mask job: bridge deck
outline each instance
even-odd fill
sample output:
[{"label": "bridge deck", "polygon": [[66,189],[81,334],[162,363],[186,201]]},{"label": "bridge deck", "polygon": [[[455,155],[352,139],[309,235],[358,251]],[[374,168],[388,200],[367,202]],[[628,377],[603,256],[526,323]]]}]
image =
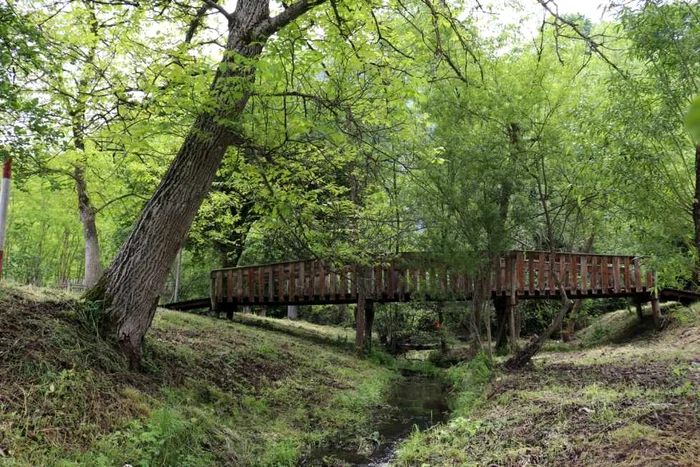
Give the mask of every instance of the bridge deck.
[{"label": "bridge deck", "polygon": [[[221,269],[211,271],[211,306],[213,310],[231,309],[241,305],[332,304],[353,303],[359,301],[358,287],[364,278],[365,298],[379,302],[404,302],[414,300],[439,301],[471,300],[477,283],[477,276],[428,259],[425,255],[405,254],[397,258],[370,268],[361,268],[357,266],[339,266],[316,260],[299,261]],[[510,251],[495,261],[490,273],[491,297],[512,297],[511,300],[528,299],[558,299],[560,295],[554,276],[559,278],[570,298],[591,298],[649,296],[656,284],[653,272],[644,266],[641,258],[632,256],[576,253],[552,253],[540,251]]]}]

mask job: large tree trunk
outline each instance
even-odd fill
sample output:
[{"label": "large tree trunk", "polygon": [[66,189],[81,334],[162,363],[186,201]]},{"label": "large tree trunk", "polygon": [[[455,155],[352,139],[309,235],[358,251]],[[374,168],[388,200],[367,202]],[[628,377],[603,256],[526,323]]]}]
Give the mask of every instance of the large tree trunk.
[{"label": "large tree trunk", "polygon": [[76,189],[78,201],[78,209],[83,231],[85,246],[84,250],[85,262],[85,268],[84,285],[87,287],[93,287],[98,281],[102,272],[100,260],[100,250],[97,227],[96,226],[96,212],[87,193],[87,191],[83,168],[76,167],[73,173]]},{"label": "large tree trunk", "polygon": [[235,126],[248,101],[255,70],[252,64],[259,56],[268,37],[297,17],[320,2],[300,0],[275,17],[269,18],[269,0],[239,0],[233,14],[227,14],[229,21],[226,50],[211,87],[214,104],[197,117],[176,156],[153,196],[146,205],[134,228],[98,284],[86,293],[86,299],[102,299],[105,310],[102,331],[117,337],[121,351],[129,358],[132,368],[140,368],[143,338],[153,319],[159,295],[178,250],[182,245],[196,212],[209,189],[226,150],[238,140]]}]

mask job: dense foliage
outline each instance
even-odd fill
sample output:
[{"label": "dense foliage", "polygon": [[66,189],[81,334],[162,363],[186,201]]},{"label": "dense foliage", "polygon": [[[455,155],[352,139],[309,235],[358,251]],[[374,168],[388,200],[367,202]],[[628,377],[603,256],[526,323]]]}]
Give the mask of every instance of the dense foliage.
[{"label": "dense foliage", "polygon": [[[429,249],[469,268],[478,268],[483,252],[494,254],[509,248],[583,250],[590,239],[593,251],[649,255],[664,284],[698,281],[700,238],[700,207],[697,192],[699,146],[700,6],[684,1],[644,1],[622,7],[611,5],[604,22],[577,15],[559,15],[549,6],[533,41],[523,39],[530,22],[499,27],[479,2],[457,1],[322,2],[271,37],[257,62],[249,101],[233,125],[240,139],[228,152],[183,246],[180,299],[207,294],[207,271],[214,267],[315,256],[337,261],[365,261],[377,254]],[[89,222],[96,228],[99,263],[106,267],[125,240],[197,115],[215,105],[208,86],[232,64],[218,63],[227,13],[210,2],[128,2],[14,0],[0,8],[0,154],[18,160],[18,183],[12,203],[4,277],[38,285],[80,284],[86,276]],[[162,296],[170,298],[174,281],[170,279]],[[503,5],[515,16],[527,14]],[[459,316],[453,326],[465,325]]]}]

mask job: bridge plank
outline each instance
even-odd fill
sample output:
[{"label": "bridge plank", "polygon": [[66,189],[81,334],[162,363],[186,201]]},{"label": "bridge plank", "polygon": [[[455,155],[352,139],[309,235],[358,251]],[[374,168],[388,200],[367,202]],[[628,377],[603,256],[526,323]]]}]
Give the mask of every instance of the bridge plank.
[{"label": "bridge plank", "polygon": [[232,304],[233,300],[233,271],[229,270],[226,274],[227,278],[227,302]]},{"label": "bridge plank", "polygon": [[222,289],[223,287],[223,272],[219,270],[216,274],[216,292],[217,302],[223,302],[223,298],[224,298]]},{"label": "bridge plank", "polygon": [[601,282],[602,288],[603,293],[608,293],[610,288],[609,277],[609,258],[606,256],[602,256],[602,278]]},{"label": "bridge plank", "polygon": [[269,294],[269,302],[274,303],[275,301],[274,293],[275,289],[274,274],[273,266],[271,265],[269,266],[268,266],[269,288],[268,290]]},{"label": "bridge plank", "polygon": [[261,302],[265,301],[265,282],[264,271],[263,273],[264,268],[262,266],[257,269],[257,285],[256,300]]},{"label": "bridge plank", "polygon": [[305,297],[305,284],[306,278],[305,274],[306,268],[306,262],[302,261],[299,265],[299,285],[297,293],[297,296],[302,299]]},{"label": "bridge plank", "polygon": [[624,259],[624,277],[625,291],[629,292],[631,289],[631,278],[630,263],[630,259],[627,255]]},{"label": "bridge plank", "polygon": [[289,289],[288,292],[290,300],[296,300],[296,277],[295,270],[298,264],[297,263],[293,263],[289,265],[289,280],[288,285]]},{"label": "bridge plank", "polygon": [[613,267],[612,265],[613,273],[613,287],[614,293],[620,293],[620,268],[619,257],[613,257]]},{"label": "bridge plank", "polygon": [[[326,298],[326,279],[327,275],[324,263],[320,261],[319,266],[319,282],[320,280],[319,289],[319,296]],[[330,270],[328,276],[330,279]]]},{"label": "bridge plank", "polygon": [[593,256],[591,259],[591,290],[592,294],[598,294],[598,269],[599,257]]},{"label": "bridge plank", "polygon": [[534,296],[535,292],[535,265],[534,254],[531,252],[527,252],[528,274],[528,278],[529,294]]},{"label": "bridge plank", "polygon": [[642,290],[641,277],[641,272],[640,261],[638,257],[634,257],[634,288],[635,292],[641,292]]},{"label": "bridge plank", "polygon": [[556,293],[556,284],[554,276],[556,272],[555,270],[556,266],[556,256],[548,252],[546,263],[547,269],[547,274],[546,278],[547,282],[547,287],[548,295],[551,296]]}]

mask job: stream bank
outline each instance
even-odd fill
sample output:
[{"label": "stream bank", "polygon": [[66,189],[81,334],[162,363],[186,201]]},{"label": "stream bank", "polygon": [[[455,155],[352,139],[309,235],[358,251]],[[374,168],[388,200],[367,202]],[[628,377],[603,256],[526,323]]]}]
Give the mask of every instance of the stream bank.
[{"label": "stream bank", "polygon": [[448,394],[447,388],[441,380],[412,372],[404,372],[404,377],[394,382],[385,407],[376,414],[376,423],[372,435],[360,443],[348,443],[343,445],[320,448],[314,451],[300,463],[304,466],[385,466],[393,458],[398,444],[409,436],[416,426],[421,431],[448,419],[449,411],[447,402]]}]

